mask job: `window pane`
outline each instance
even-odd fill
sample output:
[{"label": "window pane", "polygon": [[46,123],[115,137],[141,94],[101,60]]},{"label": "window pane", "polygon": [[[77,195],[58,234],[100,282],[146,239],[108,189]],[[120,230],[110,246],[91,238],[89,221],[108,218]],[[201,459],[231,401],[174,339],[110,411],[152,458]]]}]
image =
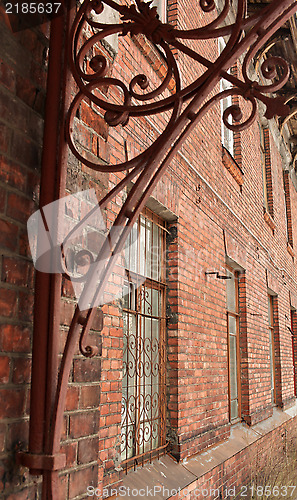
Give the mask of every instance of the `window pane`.
[{"label": "window pane", "polygon": [[139,256],[138,273],[143,276],[145,275],[145,224],[145,218],[142,216],[140,216],[140,224],[139,245],[139,253],[138,251]]},{"label": "window pane", "polygon": [[[130,276],[131,283],[126,279],[125,288],[124,307],[135,312],[127,312],[123,315],[124,323],[123,384],[122,416],[122,457],[124,461],[152,450],[166,443],[165,426],[165,406],[166,402],[165,385],[165,370],[164,335],[161,316],[163,309],[164,285],[158,281],[162,273],[161,253],[163,232],[153,221],[159,219],[146,211],[147,217],[141,215],[136,227],[139,234],[137,255],[139,258],[135,270],[136,275]],[[149,278],[144,281],[144,277]]]},{"label": "window pane", "polygon": [[229,359],[230,367],[230,390],[231,400],[232,400],[238,397],[237,382],[237,362],[236,341],[236,337],[232,336],[229,336],[229,351],[230,355]]},{"label": "window pane", "polygon": [[137,341],[136,323],[135,316],[127,313],[123,313],[124,336],[123,337],[123,368],[122,391],[122,399],[121,422],[122,427],[121,434],[122,456],[123,460],[132,457],[135,451],[134,427],[136,407],[135,403],[137,386],[137,366],[135,356]]},{"label": "window pane", "polygon": [[143,314],[147,315],[151,315],[152,313],[152,289],[145,286],[143,286],[139,292],[139,298],[141,302],[140,306],[140,310]]},{"label": "window pane", "polygon": [[[234,153],[234,136],[233,131],[226,127],[222,119],[224,111],[232,105],[232,96],[228,96],[223,99],[222,98],[220,102],[221,114],[221,138],[222,144],[229,152],[232,156]],[[227,90],[232,87],[230,83],[226,80],[223,77],[220,81],[220,92]],[[220,37],[218,40],[219,55],[222,53],[226,45],[224,38]],[[230,73],[230,68],[227,72]],[[231,122],[232,124],[232,119]]]},{"label": "window pane", "polygon": [[269,294],[268,296],[268,314],[269,326],[273,326],[272,323],[272,315],[273,311],[272,306],[272,298]]},{"label": "window pane", "polygon": [[152,290],[152,314],[153,316],[157,316],[161,315],[160,306],[161,294],[159,290],[153,289]]},{"label": "window pane", "polygon": [[231,401],[231,420],[232,420],[238,417],[238,400],[233,400],[235,401]]},{"label": "window pane", "polygon": [[234,275],[228,268],[226,271],[227,276],[232,279],[230,279],[226,280],[226,284],[227,304],[227,310],[231,312],[236,312],[236,283]]},{"label": "window pane", "polygon": [[145,276],[151,278],[151,265],[152,263],[151,259],[152,235],[152,223],[150,220],[146,219],[146,224],[145,243],[145,247],[146,245],[145,251],[146,267],[145,272]]},{"label": "window pane", "polygon": [[238,284],[237,273],[227,268],[226,273],[229,278],[226,282],[227,306],[228,315],[229,361],[229,379],[230,401],[230,420],[232,420],[240,415],[239,400],[239,388],[238,384],[239,376],[239,362],[237,352],[238,352],[239,332],[238,299]]},{"label": "window pane", "polygon": [[237,333],[237,319],[234,317],[230,315],[228,316],[229,326],[229,334],[232,335],[236,335]]},{"label": "window pane", "polygon": [[160,19],[163,23],[166,22],[167,16],[167,0],[153,0],[151,6],[153,7],[157,7],[157,12],[158,14]]},{"label": "window pane", "polygon": [[269,342],[270,360],[270,365],[271,383],[271,390],[275,389],[274,388],[274,360],[273,345],[273,341],[272,337],[273,333],[270,329],[269,331]]},{"label": "window pane", "polygon": [[156,225],[154,223],[153,227],[152,242],[151,256],[152,262],[152,275],[151,277],[156,280],[160,280],[161,279],[160,272],[161,267],[160,258],[161,249],[160,246],[160,228]]},{"label": "window pane", "polygon": [[125,248],[125,265],[126,269],[133,272],[137,272],[137,267],[136,269],[137,261],[137,243],[138,233],[137,222],[133,227],[127,239],[126,245]]}]

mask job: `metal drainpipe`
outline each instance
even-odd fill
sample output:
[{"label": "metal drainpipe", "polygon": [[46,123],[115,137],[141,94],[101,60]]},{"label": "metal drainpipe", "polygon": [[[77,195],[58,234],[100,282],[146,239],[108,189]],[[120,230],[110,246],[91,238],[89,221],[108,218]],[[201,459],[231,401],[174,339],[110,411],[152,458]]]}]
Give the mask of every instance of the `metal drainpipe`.
[{"label": "metal drainpipe", "polygon": [[[31,475],[44,475],[42,495],[43,500],[58,499],[57,470],[63,468],[65,460],[64,456],[55,457],[51,456],[50,445],[51,419],[57,386],[61,290],[61,275],[36,272],[34,313],[31,390],[29,440],[29,453],[20,453],[18,459],[20,463],[30,468]],[[40,189],[40,204],[41,208],[63,196],[65,192],[67,165],[67,150],[64,136],[65,108],[67,104],[67,89],[69,77],[67,69],[67,38],[74,2],[65,0],[64,5],[64,13],[51,21],[49,55],[42,158]]]},{"label": "metal drainpipe", "polygon": [[[68,149],[65,139],[64,127],[66,114],[71,102],[71,77],[68,67],[67,59],[68,53],[68,45],[70,41],[69,33],[74,16],[74,11],[75,1],[69,0],[66,3],[66,14],[65,19],[60,18],[59,33],[64,33],[64,51],[61,75],[62,91],[61,98],[58,103],[60,107],[58,118],[59,148],[57,156],[56,183],[55,181],[56,200],[63,197],[65,193],[67,169]],[[52,417],[58,381],[58,361],[60,334],[59,335],[62,274],[52,275],[50,328],[49,345],[48,353],[51,358],[49,360],[47,378],[49,385],[47,389],[45,433],[45,452],[48,456],[56,452],[52,450],[52,434],[53,430],[52,421]],[[44,472],[43,487],[42,499],[46,500],[55,500],[59,498],[59,485],[58,468]]]}]

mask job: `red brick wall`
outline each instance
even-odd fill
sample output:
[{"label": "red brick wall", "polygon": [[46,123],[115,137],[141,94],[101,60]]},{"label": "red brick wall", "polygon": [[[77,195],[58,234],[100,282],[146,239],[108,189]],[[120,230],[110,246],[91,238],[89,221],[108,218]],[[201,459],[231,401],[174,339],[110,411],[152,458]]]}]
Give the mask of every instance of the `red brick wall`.
[{"label": "red brick wall", "polygon": [[[276,495],[278,495],[278,489],[285,494],[285,489],[280,489],[285,485],[286,477],[285,473],[286,467],[284,464],[289,464],[287,470],[290,470],[290,458],[293,454],[295,464],[295,460],[296,433],[294,423],[291,421],[280,426],[267,434],[257,441],[215,467],[185,488],[177,495],[170,497],[170,500],[201,500],[204,498],[214,498],[215,500],[233,498],[241,498],[245,497],[249,499],[262,496],[266,486],[268,491],[269,485]],[[294,495],[294,487],[288,489],[290,495]]]},{"label": "red brick wall", "polygon": [[38,487],[29,476],[26,469],[15,467],[15,452],[21,449],[26,449],[28,441],[28,426],[30,395],[31,342],[33,311],[34,271],[28,246],[26,226],[27,219],[38,206],[40,163],[42,146],[43,124],[47,64],[48,26],[44,25],[39,28],[12,33],[4,23],[1,10],[0,29],[0,221],[1,234],[0,238],[1,252],[0,313],[0,421],[1,436],[0,455],[0,490],[7,494],[15,492],[10,498],[18,498],[17,491],[22,489],[26,485],[26,498],[34,498]]}]

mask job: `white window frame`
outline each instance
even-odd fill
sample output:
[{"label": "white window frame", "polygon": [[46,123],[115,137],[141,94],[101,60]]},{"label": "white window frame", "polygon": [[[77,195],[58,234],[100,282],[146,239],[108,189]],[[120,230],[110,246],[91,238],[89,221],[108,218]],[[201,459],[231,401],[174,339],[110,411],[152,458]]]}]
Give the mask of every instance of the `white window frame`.
[{"label": "white window frame", "polygon": [[167,21],[167,0],[153,0],[151,6],[152,7],[157,7],[157,11],[161,22],[166,23]]},{"label": "white window frame", "polygon": [[[221,140],[222,144],[229,152],[234,157],[234,135],[233,131],[226,127],[222,119],[224,111],[232,105],[232,95],[224,98],[220,100],[221,114]],[[231,84],[227,81],[221,77],[220,84],[220,92],[227,90],[232,88]],[[218,39],[219,51],[219,55],[222,53],[226,45],[226,41],[221,37]],[[227,73],[231,74],[230,68]]]}]

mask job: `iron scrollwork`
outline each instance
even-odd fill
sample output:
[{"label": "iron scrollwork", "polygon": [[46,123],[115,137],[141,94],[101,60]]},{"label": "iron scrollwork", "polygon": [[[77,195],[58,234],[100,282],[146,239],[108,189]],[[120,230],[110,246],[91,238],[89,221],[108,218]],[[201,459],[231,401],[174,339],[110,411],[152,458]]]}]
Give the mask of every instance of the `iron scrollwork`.
[{"label": "iron scrollwork", "polygon": [[[67,141],[72,152],[78,160],[91,169],[104,172],[129,172],[100,202],[98,207],[102,208],[132,180],[138,178],[119,214],[115,224],[122,229],[111,247],[106,245],[101,248],[97,261],[113,260],[112,255],[120,250],[141,208],[176,151],[208,110],[216,103],[228,96],[239,96],[250,104],[250,116],[244,119],[242,111],[238,104],[234,104],[225,110],[222,118],[226,127],[234,131],[246,129],[256,119],[258,99],[265,104],[267,120],[275,115],[286,116],[290,109],[282,97],[267,95],[277,91],[288,81],[290,72],[288,63],[280,57],[268,57],[261,65],[262,78],[274,82],[262,85],[249,77],[249,68],[255,55],[273,34],[297,9],[295,2],[287,0],[280,5],[275,0],[258,14],[246,17],[246,0],[239,0],[234,23],[221,27],[231,9],[230,0],[224,0],[222,9],[211,22],[200,28],[185,30],[180,30],[160,21],[156,8],[149,2],[135,0],[136,4],[129,6],[119,4],[112,0],[84,0],[77,14],[71,32],[71,47],[70,62],[71,72],[79,90],[72,102],[68,114],[66,128]],[[78,149],[73,138],[74,118],[81,102],[86,99],[101,110],[106,124],[112,127],[127,126],[130,119],[138,119],[167,112],[168,121],[163,131],[146,149],[131,159],[115,164],[106,165],[86,157]],[[109,67],[107,59],[103,54],[96,53],[95,47],[108,36],[115,34],[123,37],[143,34],[160,54],[167,70],[162,82],[151,91],[148,76],[142,74],[132,75],[128,82],[108,75]],[[229,38],[224,49],[214,64],[182,41],[216,39],[223,36]],[[206,68],[204,73],[186,87],[182,86],[180,72],[172,49],[176,49]],[[92,14],[100,15],[106,7],[113,9],[120,16],[120,22],[113,24],[105,24],[93,19]],[[242,65],[242,81],[227,71],[243,52],[247,52]],[[209,99],[209,93],[223,77],[233,86]],[[203,13],[217,12],[214,0],[200,0],[199,7]],[[110,95],[99,91],[106,87],[110,92],[115,89],[121,92],[122,103],[111,102]],[[99,287],[95,294],[104,288],[104,282],[111,271],[110,263],[102,270]],[[88,311],[84,328],[89,331],[92,313]],[[165,93],[172,78],[174,82],[174,91]],[[87,289],[90,280],[85,280]],[[91,34],[86,40],[86,34]]]}]

